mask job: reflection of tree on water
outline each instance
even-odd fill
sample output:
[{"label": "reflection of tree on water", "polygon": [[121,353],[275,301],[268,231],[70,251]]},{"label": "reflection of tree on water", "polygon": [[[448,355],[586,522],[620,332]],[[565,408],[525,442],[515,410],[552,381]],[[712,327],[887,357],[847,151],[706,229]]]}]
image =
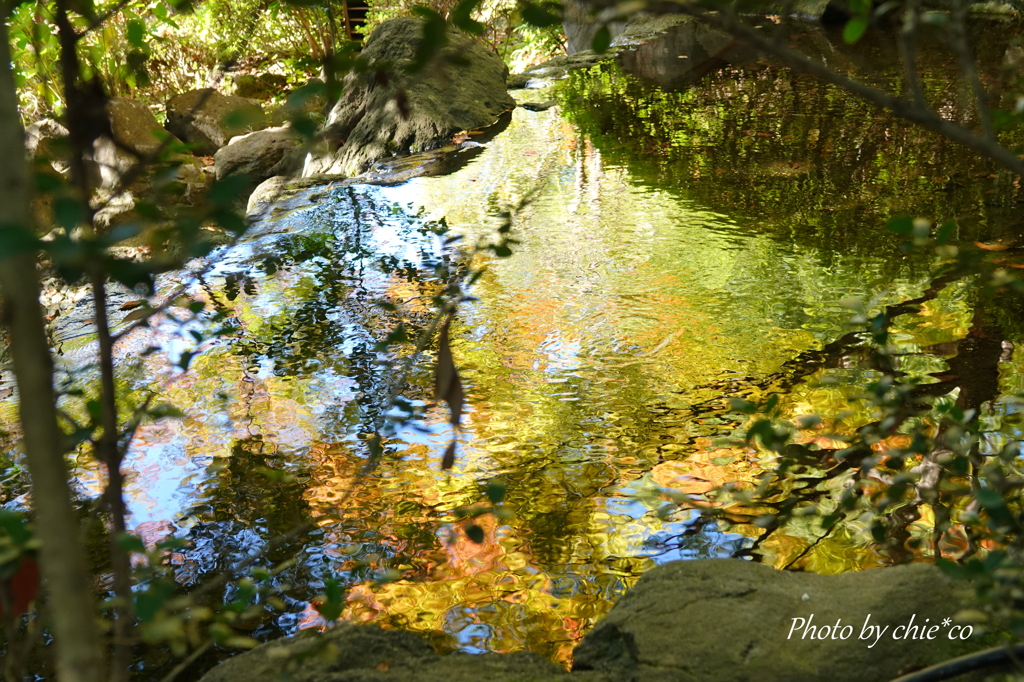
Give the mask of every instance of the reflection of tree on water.
[{"label": "reflection of tree on water", "polygon": [[[831,371],[839,371],[830,378],[852,389],[851,398],[886,374],[909,388],[907,405],[889,414],[912,420],[916,416],[940,430],[945,428],[931,411],[933,404],[948,403],[964,412],[982,415],[982,437],[970,453],[972,471],[951,474],[936,463],[947,453],[940,447],[915,457],[923,472],[914,492],[903,504],[896,500],[883,528],[873,538],[829,537],[843,526],[822,530],[788,517],[796,508],[825,505],[846,487],[842,482],[858,475],[892,484],[896,472],[889,471],[870,441],[847,447],[799,440],[786,446],[782,453],[790,462],[786,475],[772,488],[764,505],[750,511],[739,505],[694,521],[693,528],[718,521],[753,538],[753,543],[739,553],[760,561],[767,555],[777,567],[802,567],[828,571],[829,555],[844,545],[871,544],[863,559],[881,564],[899,564],[934,555],[938,546],[964,559],[978,550],[976,542],[959,527],[948,528],[956,508],[963,506],[962,491],[957,488],[963,474],[975,475],[987,456],[997,455],[1003,443],[1019,434],[1014,423],[1000,423],[996,416],[1007,409],[1001,403],[1008,397],[1005,376],[1016,344],[1022,337],[1019,320],[1007,313],[1007,299],[976,291],[968,298],[967,323],[962,331],[933,328],[926,309],[941,306],[940,299],[965,289],[964,282],[945,277],[936,280],[921,297],[885,309],[896,338],[904,338],[896,352],[880,353],[869,344],[865,332],[852,332],[816,351],[806,352],[769,377],[747,383],[740,394],[755,398],[772,393],[783,395],[783,406],[802,399],[785,394],[800,391],[804,400]],[[772,523],[762,530],[753,525],[756,517],[769,511],[787,518],[786,524]],[[660,542],[668,550],[692,545],[690,531]],[[890,447],[910,447],[912,436],[901,430],[889,433]],[[928,343],[928,334],[941,331],[954,340]],[[880,422],[870,420],[856,427],[857,434],[879,427]],[[834,543],[817,559],[814,554],[825,540]],[[917,358],[932,359],[922,366]],[[739,427],[744,419],[732,422]]]},{"label": "reflection of tree on water", "polygon": [[[223,386],[231,396],[227,407],[235,433],[250,434],[232,442],[229,455],[216,459],[191,511],[189,538],[195,546],[182,553],[178,581],[191,586],[266,547],[269,540],[315,519],[317,529],[273,548],[261,564],[280,562],[294,555],[298,563],[277,579],[288,583],[291,609],[276,625],[285,630],[316,622],[308,601],[321,592],[328,577],[350,585],[373,579],[393,567],[410,576],[429,574],[439,545],[434,524],[421,522],[432,510],[404,500],[387,500],[387,476],[374,475],[356,483],[355,473],[364,463],[363,438],[382,418],[397,362],[431,318],[434,296],[465,269],[437,239],[445,227],[379,199],[372,187],[336,191],[301,233],[280,238],[269,255],[257,256],[255,264],[225,276],[222,285],[203,283],[216,308],[235,320],[245,334],[230,341],[216,365],[242,368],[223,375],[238,377]],[[317,409],[313,423],[303,427],[310,438],[296,451],[297,440],[278,431],[292,427],[283,409]],[[403,395],[425,397],[429,379],[422,370],[404,379]],[[405,331],[398,337],[393,332],[400,323]],[[393,345],[380,345],[391,334]],[[431,558],[415,561],[410,553]]]},{"label": "reflection of tree on water", "polygon": [[[349,188],[332,196],[335,202],[316,214],[324,224],[307,233],[286,238],[279,243],[271,266],[262,268],[266,276],[300,277],[313,284],[289,288],[287,304],[276,308],[255,333],[250,332],[231,346],[234,354],[250,358],[249,367],[257,368],[269,360],[275,377],[301,377],[327,370],[356,381],[355,400],[346,404],[335,420],[354,430],[379,422],[389,380],[393,377],[395,357],[386,354],[380,343],[400,325],[403,331],[399,339],[415,340],[433,315],[431,299],[464,269],[447,249],[439,248],[438,238],[444,223],[431,222],[377,197],[372,188]],[[392,232],[402,248],[382,243],[381,231]],[[411,394],[423,393],[418,380],[403,387]],[[409,346],[398,343],[400,355]],[[439,278],[436,268],[441,266],[446,269]],[[329,412],[339,407],[327,404]]]},{"label": "reflection of tree on water", "polygon": [[[559,97],[568,118],[599,148],[608,164],[626,166],[636,181],[671,191],[735,218],[744,229],[822,247],[822,252],[869,248],[880,252],[894,250],[899,241],[875,227],[900,214],[962,219],[962,228],[988,240],[1018,223],[1020,187],[1011,184],[1006,173],[866,104],[815,80],[770,63],[756,62],[717,69],[681,92],[671,92],[624,74],[617,65],[603,64],[592,73],[572,72]],[[677,27],[662,41],[651,42],[619,57],[624,70],[664,82],[694,77],[688,56],[707,63],[722,41],[706,38],[707,29],[690,24]],[[970,119],[971,108],[943,83],[944,45],[922,52],[920,66],[927,99],[943,110]],[[900,60],[885,52],[897,43],[876,38],[866,62],[846,65],[847,69],[868,71],[894,91],[900,91]],[[986,27],[986,40],[977,44],[990,52],[980,60],[987,82],[1002,83],[1006,74],[997,69],[1013,31]],[[841,41],[826,33],[811,31],[792,38],[812,45],[811,54],[827,48],[832,40],[842,52]]]},{"label": "reflection of tree on water", "polygon": [[[175,573],[176,580],[185,586],[200,584],[204,578],[222,573],[231,573],[236,566],[255,554],[266,553],[259,565],[271,566],[292,558],[309,539],[292,538],[286,542],[270,545],[271,539],[286,536],[311,521],[309,506],[303,496],[309,476],[308,469],[296,467],[293,458],[279,452],[277,447],[259,435],[233,443],[230,458],[217,459],[212,466],[213,475],[203,484],[200,495],[187,514],[188,523],[192,524],[186,537],[192,545],[174,559],[180,566]],[[280,579],[291,581],[300,578],[301,567],[286,572]]]}]

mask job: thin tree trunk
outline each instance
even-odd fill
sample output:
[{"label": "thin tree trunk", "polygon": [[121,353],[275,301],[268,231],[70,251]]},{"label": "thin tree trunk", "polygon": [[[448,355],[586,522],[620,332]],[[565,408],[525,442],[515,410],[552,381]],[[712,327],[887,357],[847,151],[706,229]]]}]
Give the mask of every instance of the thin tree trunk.
[{"label": "thin tree trunk", "polygon": [[111,523],[110,542],[111,562],[114,574],[114,592],[116,596],[113,655],[111,661],[110,682],[123,682],[128,679],[132,653],[133,619],[131,604],[131,569],[129,555],[120,545],[119,538],[127,532],[125,522],[126,510],[123,497],[124,477],[121,469],[122,455],[118,440],[118,420],[113,360],[113,345],[107,317],[106,276],[97,270],[91,275],[99,350],[99,361],[101,373],[101,425],[104,433],[96,443],[97,457],[106,464],[108,479],[105,495]]},{"label": "thin tree trunk", "polygon": [[[32,501],[36,534],[41,542],[41,567],[51,598],[57,672],[60,682],[101,682],[104,675],[103,655],[95,621],[96,611],[81,540],[79,521],[72,505],[67,466],[64,457],[64,437],[58,425],[52,374],[53,367],[44,328],[35,258],[33,253],[23,253],[6,258],[0,267],[0,287],[3,291],[5,319],[11,334],[11,355],[18,386],[20,414],[26,457],[32,481]],[[18,111],[5,16],[0,23],[0,159],[0,231],[31,229],[30,202],[32,189],[25,156],[24,137]]]}]

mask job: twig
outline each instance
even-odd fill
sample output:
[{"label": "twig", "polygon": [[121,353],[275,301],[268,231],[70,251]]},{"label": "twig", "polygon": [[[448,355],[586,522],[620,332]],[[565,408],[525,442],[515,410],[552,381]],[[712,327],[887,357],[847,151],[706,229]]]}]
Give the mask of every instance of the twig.
[{"label": "twig", "polygon": [[963,656],[896,678],[890,682],[939,682],[972,671],[1002,664],[1020,657],[1024,656],[1024,644],[996,647],[972,654]]},{"label": "twig", "polygon": [[77,41],[85,37],[90,33],[103,25],[107,21],[129,4],[133,0],[119,0],[114,6],[110,8],[98,17],[94,17],[90,23],[80,32],[75,33],[74,38]]},{"label": "twig", "polygon": [[805,556],[814,548],[830,535],[835,530],[839,527],[839,523],[834,523],[826,532],[818,537],[814,542],[809,544],[798,554],[784,566],[782,570],[787,570],[795,564],[799,560]]},{"label": "twig", "polygon": [[212,647],[213,641],[207,641],[193,652],[170,671],[167,675],[162,678],[160,682],[172,682],[183,672],[198,658]]},{"label": "twig", "polygon": [[118,415],[113,360],[113,340],[110,333],[106,301],[106,274],[96,268],[91,276],[98,341],[101,379],[101,418],[102,436],[94,443],[98,458],[107,465],[107,484],[104,495],[111,518],[110,548],[111,562],[114,573],[114,592],[117,598],[115,606],[114,647],[110,671],[111,682],[127,680],[132,648],[131,632],[134,627],[131,593],[131,565],[129,556],[120,543],[121,536],[126,532],[126,509],[123,496],[124,478],[121,468],[123,453],[119,446]]}]

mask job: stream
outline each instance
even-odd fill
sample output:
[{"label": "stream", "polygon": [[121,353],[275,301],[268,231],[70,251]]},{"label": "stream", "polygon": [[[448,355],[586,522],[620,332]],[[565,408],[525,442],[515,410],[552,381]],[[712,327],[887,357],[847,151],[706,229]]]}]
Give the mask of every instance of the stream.
[{"label": "stream", "polygon": [[[245,633],[260,639],[326,625],[311,602],[330,578],[351,585],[342,618],[421,632],[441,651],[506,652],[526,649],[568,665],[572,648],[646,570],[663,561],[747,554],[763,531],[749,516],[715,522],[672,502],[666,491],[705,503],[718,485],[752,481],[774,465],[768,453],[728,441],[744,434],[749,417],[731,411],[726,397],[760,400],[775,392],[786,415],[820,414],[837,430],[870,422],[869,408],[851,401],[874,375],[847,356],[800,364],[849,331],[852,300],[869,301],[871,311],[921,296],[929,289],[932,254],[884,228],[896,216],[958,221],[957,240],[1014,242],[1024,230],[1020,182],[960,149],[833,88],[762,60],[717,49],[714,37],[685,29],[538,89],[512,92],[523,101],[557,100],[549,111],[515,110],[506,130],[454,160],[454,170],[396,184],[323,186],[301,191],[256,225],[245,241],[225,251],[191,291],[233,326],[228,336],[196,346],[189,329],[166,320],[119,343],[119,387],[132,402],[152,392],[186,416],[140,426],[126,461],[129,525],[149,544],[175,535],[190,542],[169,558],[186,589],[256,551],[296,563],[280,574],[286,609],[271,609]],[[810,521],[775,534],[757,546],[757,560],[780,567],[834,574],[929,558],[927,518],[907,529],[918,541],[898,556],[883,550],[855,523],[825,538]],[[433,405],[432,350],[405,376],[402,362],[433,315],[431,299],[444,284],[436,264],[486,267],[451,326],[451,347],[467,394],[461,432],[452,432],[445,408]],[[947,370],[981,305],[965,282],[953,282],[895,325],[903,371],[926,380]],[[792,41],[898,90],[899,62],[884,36],[857,53],[845,47],[838,33],[808,28]],[[1024,358],[1006,352],[989,366],[999,389],[984,414],[988,450],[1021,433],[1000,418],[1014,410],[1011,396],[1024,388]],[[387,440],[381,463],[363,475],[370,426],[392,412],[385,390],[395,380],[418,413]],[[513,209],[513,256],[476,255],[470,262],[436,236],[445,226],[469,245],[494,234],[504,210]],[[952,58],[936,46],[920,64],[925,90],[950,111],[969,112],[969,102],[946,88]],[[91,336],[68,333],[59,358],[74,384],[90,381]],[[27,499],[17,455],[5,440],[0,470],[8,469],[0,501],[20,509]],[[503,489],[502,513],[477,516],[484,540],[472,542],[456,510],[488,504],[488,487]],[[1013,29],[998,24],[980,48],[994,84]],[[101,490],[99,466],[82,450],[75,474],[84,497]],[[384,350],[377,344],[403,319],[411,340]],[[267,549],[270,539],[308,521],[316,530]],[[455,466],[442,472],[441,455],[454,437],[459,443]],[[184,352],[195,353],[185,374],[170,365]],[[1022,330],[1019,320],[999,327],[1007,340]],[[12,398],[2,406],[5,423],[16,421]],[[803,442],[829,445],[809,430]]]}]

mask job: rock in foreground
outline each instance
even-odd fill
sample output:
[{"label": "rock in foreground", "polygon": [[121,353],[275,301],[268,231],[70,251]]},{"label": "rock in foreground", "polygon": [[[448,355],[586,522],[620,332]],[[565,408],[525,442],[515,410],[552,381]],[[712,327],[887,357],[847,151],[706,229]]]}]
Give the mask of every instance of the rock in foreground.
[{"label": "rock in foreground", "polygon": [[533,653],[474,655],[464,654],[437,656],[423,639],[409,632],[380,630],[377,626],[342,625],[324,634],[270,642],[220,665],[202,678],[201,682],[277,682],[283,678],[291,682],[514,682],[544,682],[555,679],[573,680],[571,675]]},{"label": "rock in foreground", "polygon": [[515,102],[506,91],[507,68],[500,58],[467,36],[453,32],[448,33],[448,45],[436,53],[432,62],[415,74],[408,73],[422,40],[422,21],[410,18],[396,18],[381,24],[366,43],[361,55],[371,64],[366,73],[352,73],[345,77],[342,97],[331,110],[325,125],[329,142],[342,145],[337,150],[308,160],[303,175],[324,174],[356,175],[380,158],[429,150],[449,143],[455,133],[486,127],[494,123],[500,114],[515,107]]},{"label": "rock in foreground", "polygon": [[[583,640],[574,654],[574,670],[600,671],[617,680],[717,682],[884,682],[922,666],[930,665],[985,647],[978,640],[949,639],[950,626],[940,624],[970,603],[971,587],[950,581],[933,565],[917,564],[831,576],[783,571],[745,561],[726,559],[672,562],[649,571]],[[905,626],[913,619],[913,625],[936,627],[933,640],[907,639]],[[865,623],[870,614],[868,625],[889,626],[880,637],[861,638]],[[832,627],[841,620],[839,633],[833,638]],[[808,622],[816,631],[798,627]]]},{"label": "rock in foreground", "polygon": [[[533,654],[436,655],[422,638],[404,631],[384,631],[374,626],[342,625],[327,633],[271,642],[223,663],[200,682],[274,682],[285,678],[292,682],[453,682],[485,680],[492,682],[802,682],[886,682],[904,673],[986,647],[980,638],[958,639],[958,623],[941,624],[971,603],[971,586],[950,581],[933,565],[919,564],[833,576],[780,571],[742,560],[699,560],[668,563],[647,573],[576,647],[572,674]],[[992,670],[955,680],[981,680]]]}]

